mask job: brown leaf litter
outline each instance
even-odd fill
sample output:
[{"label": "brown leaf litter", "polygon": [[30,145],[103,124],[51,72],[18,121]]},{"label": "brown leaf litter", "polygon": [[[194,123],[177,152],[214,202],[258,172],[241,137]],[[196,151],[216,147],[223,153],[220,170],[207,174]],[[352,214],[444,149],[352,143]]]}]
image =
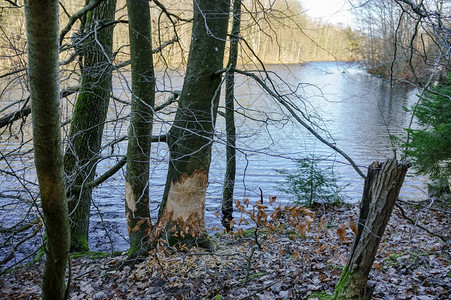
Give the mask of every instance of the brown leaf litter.
[{"label": "brown leaf litter", "polygon": [[[292,220],[282,219],[264,226],[256,213],[250,218],[259,224],[256,235],[253,229],[239,231],[242,236],[225,234],[212,237],[213,251],[193,248],[174,251],[169,247],[162,247],[152,251],[144,261],[128,261],[126,255],[97,259],[86,257],[71,259],[72,271],[70,299],[306,299],[314,292],[324,291],[331,294],[347,259],[355,232],[358,212],[357,207],[318,206],[314,209],[302,212],[300,208],[288,207]],[[428,229],[445,237],[444,242],[403,219],[399,210],[395,209],[379,248],[373,270],[370,275],[369,284],[375,285],[374,299],[449,299],[451,295],[451,273],[449,245],[450,223],[449,204],[445,203],[438,207],[430,207],[424,203],[410,205],[403,203],[403,207],[411,218]],[[39,299],[43,261],[23,267],[0,277],[0,299]],[[269,213],[258,212],[260,217],[269,218]],[[256,237],[260,248],[255,242]]]}]

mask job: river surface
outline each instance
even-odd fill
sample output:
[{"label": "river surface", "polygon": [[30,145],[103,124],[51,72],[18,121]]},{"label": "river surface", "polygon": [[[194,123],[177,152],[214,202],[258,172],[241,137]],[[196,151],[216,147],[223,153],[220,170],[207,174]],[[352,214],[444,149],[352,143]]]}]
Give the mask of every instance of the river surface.
[{"label": "river surface", "polygon": [[[280,94],[284,95],[308,117],[320,134],[348,154],[366,175],[366,166],[377,160],[382,161],[394,155],[391,135],[402,136],[410,121],[410,115],[403,109],[416,101],[416,91],[403,86],[390,87],[389,83],[368,74],[355,63],[314,62],[301,65],[271,65],[267,67]],[[240,75],[237,76],[236,105],[238,113],[236,117],[237,133],[237,175],[235,189],[235,200],[248,198],[252,202],[260,199],[260,188],[264,194],[264,199],[274,195],[282,203],[293,203],[295,197],[280,191],[280,187],[285,186],[284,177],[275,170],[282,169],[292,171],[296,170],[295,160],[312,155],[321,159],[320,166],[333,167],[341,186],[347,185],[343,192],[350,203],[360,201],[363,188],[363,180],[344,158],[335,153],[315,138],[282,109],[277,102],[266,93],[252,80]],[[110,237],[114,242],[114,251],[127,249],[127,233],[124,212],[124,169],[93,191],[94,205],[91,220],[91,250],[111,251]],[[223,118],[218,116],[206,204],[206,223],[210,231],[220,227],[220,221],[214,214],[220,210],[225,161],[225,127]],[[152,157],[150,188],[152,213],[154,220],[162,197],[167,169],[168,150],[166,144],[152,144]],[[424,191],[425,179],[409,174],[401,191],[401,198],[413,200],[423,199],[427,197]],[[159,90],[166,89],[170,78],[172,88],[180,89],[182,82],[181,74],[174,72],[158,74]],[[112,140],[126,134],[127,123],[106,125],[105,138]],[[158,114],[154,128],[154,134],[164,133],[169,127],[170,116]],[[126,88],[119,78],[115,83],[115,96],[127,96]],[[115,163],[111,160],[104,160],[99,165],[96,173],[101,174]],[[126,142],[122,142],[107,151],[125,155]],[[115,106],[110,110],[110,118],[122,109]]]}]

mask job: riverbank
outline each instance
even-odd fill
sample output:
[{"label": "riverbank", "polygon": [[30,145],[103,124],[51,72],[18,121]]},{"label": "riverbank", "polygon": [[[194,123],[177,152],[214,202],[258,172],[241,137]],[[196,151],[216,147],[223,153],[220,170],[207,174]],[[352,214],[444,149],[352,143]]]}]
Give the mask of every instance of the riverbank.
[{"label": "riverbank", "polygon": [[[154,252],[144,261],[128,261],[124,255],[101,258],[91,258],[87,256],[72,258],[72,274],[70,299],[286,299],[305,299],[319,292],[331,293],[345,264],[354,234],[353,229],[358,213],[357,206],[320,206],[313,209],[312,221],[305,230],[305,238],[295,228],[285,225],[282,230],[271,234],[267,228],[259,228],[257,241],[263,248],[255,246],[254,229],[243,232],[241,236],[219,235],[212,237],[214,248],[211,252],[204,249],[174,252],[164,251]],[[408,216],[418,224],[443,237],[444,241],[413,225],[403,217],[399,207],[395,209],[381,243],[368,283],[375,286],[374,299],[448,299],[451,295],[451,272],[449,242],[451,223],[449,202],[424,202],[417,204],[400,203]],[[0,299],[39,299],[41,278],[43,265],[41,261],[0,277]]]},{"label": "riverbank", "polygon": [[[316,62],[299,65],[269,65],[266,70],[284,80],[274,79],[281,92],[287,92],[294,104],[305,109],[306,114],[319,117],[325,122],[322,135],[350,156],[365,174],[368,165],[375,161],[382,161],[393,156],[393,135],[402,138],[403,128],[409,127],[410,115],[403,108],[412,106],[417,100],[416,92],[405,87],[393,86],[364,72],[358,63],[326,62]],[[275,196],[288,205],[295,200],[295,196],[281,192],[280,188],[288,187],[285,178],[275,170],[297,171],[296,160],[315,155],[321,168],[333,168],[334,174],[338,174],[338,184],[349,202],[358,202],[362,196],[363,180],[345,160],[315,138],[298,124],[289,119],[284,111],[252,81],[237,75],[235,94],[241,108],[236,115],[237,131],[237,167],[234,193],[237,199],[260,198],[260,188],[264,189],[264,197]],[[33,163],[30,124],[26,123],[22,129],[20,121],[12,128],[13,132],[24,132],[23,139],[10,138],[2,144],[4,153],[12,153],[21,160],[10,160],[13,170],[24,170],[22,179],[0,172],[2,187],[0,194],[0,223],[3,230],[23,225],[39,215],[34,207],[29,215],[31,201],[29,193],[38,193]],[[128,236],[124,211],[125,187],[124,169],[92,191],[93,204],[90,219],[90,248],[95,251],[110,252],[128,249]],[[206,199],[205,213],[207,229],[221,227],[220,220],[215,217],[221,206],[226,156],[224,119],[218,117],[212,155]],[[118,138],[127,135],[128,121],[122,118],[129,114],[129,106],[118,102],[110,111],[110,119],[121,118],[121,122],[106,122],[103,136],[105,145],[114,144],[114,151],[98,163],[96,171],[100,175],[108,171],[127,150],[127,141],[118,142]],[[150,204],[151,218],[156,220],[166,181],[169,149],[165,143],[152,144],[152,164],[149,185],[151,189]],[[400,195],[402,199],[422,199],[428,196],[424,189],[428,180],[412,173],[407,175]],[[0,261],[24,238],[33,233],[34,227],[21,233],[0,232]],[[35,237],[15,248],[14,263],[24,259],[40,246],[43,238],[42,230]],[[153,125],[155,132],[165,133],[172,121],[170,115],[160,114]],[[180,89],[184,79],[177,71],[168,71],[167,75],[160,73],[157,77],[169,76],[174,89]],[[116,78],[113,84],[117,95],[128,95],[123,82]],[[164,103],[168,94],[162,93],[157,103]],[[168,90],[167,86],[160,85],[159,90]],[[296,95],[289,92],[288,88],[296,90]],[[26,190],[21,184],[28,181]],[[31,142],[21,146],[22,140]],[[23,153],[14,153],[19,147]],[[2,169],[9,170],[5,164]],[[124,73],[126,79],[130,73]]]}]

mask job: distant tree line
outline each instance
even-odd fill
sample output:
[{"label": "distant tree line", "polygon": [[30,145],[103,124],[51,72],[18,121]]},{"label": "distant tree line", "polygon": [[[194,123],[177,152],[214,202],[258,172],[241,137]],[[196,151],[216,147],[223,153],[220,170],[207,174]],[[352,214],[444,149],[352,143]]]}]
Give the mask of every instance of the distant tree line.
[{"label": "distant tree line", "polygon": [[[249,47],[245,45],[239,46],[240,57],[238,64],[246,64],[255,62],[255,54],[265,63],[275,64],[280,63],[293,64],[308,61],[351,61],[360,59],[359,47],[361,35],[355,30],[313,20],[306,15],[302,6],[302,2],[295,0],[288,0],[269,2],[246,0],[243,4],[242,23],[241,27],[242,37],[249,43]],[[150,12],[156,25],[152,27],[152,39],[160,44],[176,38],[179,42],[162,50],[160,55],[155,57],[155,64],[158,68],[169,64],[174,67],[186,64],[191,35],[191,29],[188,21],[192,19],[191,2],[186,0],[179,1],[171,0],[164,3],[166,9],[180,12],[179,16],[164,13],[161,9],[160,2],[150,2]],[[26,44],[24,16],[21,10],[4,7],[1,16],[3,33],[0,42],[2,53],[10,58],[19,54],[16,49],[12,49],[12,45],[17,46]],[[114,56],[117,61],[128,60],[128,48],[123,46],[128,45],[128,29],[126,18],[125,0],[118,0],[113,40],[113,49],[118,49]],[[83,7],[82,1],[61,1],[62,12],[59,17],[62,24],[68,20],[69,16]],[[74,27],[66,34],[76,42],[79,34]],[[10,59],[0,59],[0,64],[9,65],[15,61]]]},{"label": "distant tree line", "polygon": [[446,71],[449,67],[449,56],[447,52],[449,48],[449,28],[451,21],[450,17],[451,7],[449,1],[437,0],[418,1],[402,0],[361,1],[351,1],[356,8],[354,11],[357,19],[361,42],[360,52],[369,72],[394,81],[411,82],[415,84],[419,81],[427,81],[428,76],[434,73],[434,80],[446,77]]}]

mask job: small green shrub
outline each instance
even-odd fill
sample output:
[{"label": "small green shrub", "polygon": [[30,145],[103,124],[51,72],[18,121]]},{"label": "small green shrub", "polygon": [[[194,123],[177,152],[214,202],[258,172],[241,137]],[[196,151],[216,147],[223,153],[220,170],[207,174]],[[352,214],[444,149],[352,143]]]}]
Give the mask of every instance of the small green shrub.
[{"label": "small green shrub", "polygon": [[410,109],[410,112],[414,113],[418,123],[422,127],[419,129],[406,129],[410,137],[405,144],[407,155],[410,158],[414,168],[419,174],[428,175],[434,182],[429,188],[429,192],[430,196],[438,196],[449,191],[449,184],[448,180],[451,175],[451,72],[449,72],[446,81],[434,87],[429,91],[425,92],[419,103]]},{"label": "small green shrub", "polygon": [[297,161],[297,168],[296,172],[290,172],[286,170],[275,170],[280,174],[284,175],[287,185],[286,187],[277,188],[281,191],[290,194],[295,195],[297,199],[296,203],[308,206],[309,208],[314,203],[320,203],[339,204],[345,202],[345,197],[342,193],[343,188],[340,188],[337,183],[338,179],[332,167],[320,167],[317,162],[321,161],[313,156],[309,158],[304,158]]}]

